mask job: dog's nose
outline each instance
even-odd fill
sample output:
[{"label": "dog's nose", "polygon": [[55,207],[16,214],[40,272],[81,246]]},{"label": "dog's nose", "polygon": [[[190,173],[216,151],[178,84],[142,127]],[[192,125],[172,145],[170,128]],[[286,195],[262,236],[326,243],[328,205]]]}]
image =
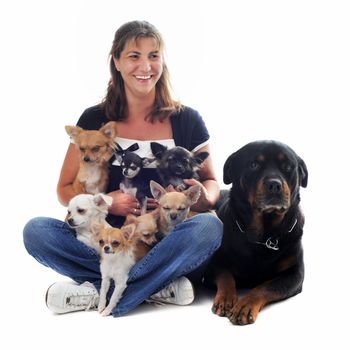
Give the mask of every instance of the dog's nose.
[{"label": "dog's nose", "polygon": [[109,246],[105,246],[104,248],[104,252],[107,253],[109,253],[110,249],[110,247]]},{"label": "dog's nose", "polygon": [[74,220],[75,219],[71,218],[69,220],[68,218],[68,223],[70,226],[74,226]]},{"label": "dog's nose", "polygon": [[177,214],[175,213],[170,213],[170,216],[171,220],[176,220],[177,218]]},{"label": "dog's nose", "polygon": [[88,156],[84,156],[83,160],[86,162],[90,162],[90,158]]},{"label": "dog's nose", "polygon": [[281,180],[274,178],[273,179],[269,179],[265,181],[265,187],[268,193],[274,194],[278,194],[281,193],[282,189],[282,184]]}]

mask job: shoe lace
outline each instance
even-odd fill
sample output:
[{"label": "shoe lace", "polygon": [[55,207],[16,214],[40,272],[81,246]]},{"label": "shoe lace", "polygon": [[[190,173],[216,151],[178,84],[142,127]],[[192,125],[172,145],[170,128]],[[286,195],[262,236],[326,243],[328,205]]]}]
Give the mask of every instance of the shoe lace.
[{"label": "shoe lace", "polygon": [[78,295],[67,297],[66,302],[67,306],[80,307],[84,307],[86,312],[87,310],[96,309],[99,298],[99,296],[95,294],[90,294],[86,295]]},{"label": "shoe lace", "polygon": [[164,288],[158,292],[150,296],[150,298],[146,300],[146,302],[151,303],[158,305],[166,305],[161,301],[163,300],[168,301],[166,300],[171,299],[175,297],[175,292],[172,283],[171,283]]}]

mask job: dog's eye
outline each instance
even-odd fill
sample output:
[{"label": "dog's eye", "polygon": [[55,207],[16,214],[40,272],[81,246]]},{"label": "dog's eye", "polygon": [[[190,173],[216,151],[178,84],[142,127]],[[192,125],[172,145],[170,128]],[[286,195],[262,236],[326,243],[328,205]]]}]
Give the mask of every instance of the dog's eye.
[{"label": "dog's eye", "polygon": [[117,248],[120,244],[120,242],[119,242],[115,240],[111,242],[112,247]]},{"label": "dog's eye", "polygon": [[79,214],[84,214],[85,213],[85,209],[78,208],[77,210]]},{"label": "dog's eye", "polygon": [[163,209],[167,211],[170,210],[170,207],[166,206],[163,206]]},{"label": "dog's eye", "polygon": [[69,209],[67,212],[68,215],[71,215],[71,211]]},{"label": "dog's eye", "polygon": [[100,148],[100,146],[96,146],[92,148],[92,152],[95,153],[99,152]]},{"label": "dog's eye", "polygon": [[151,233],[147,232],[144,232],[143,235],[146,239],[147,238],[151,236]]},{"label": "dog's eye", "polygon": [[291,164],[289,163],[285,163],[282,165],[282,169],[287,172],[291,172],[293,168]]},{"label": "dog's eye", "polygon": [[260,164],[258,162],[254,161],[253,160],[250,164],[250,168],[253,170],[256,170],[260,168]]},{"label": "dog's eye", "polygon": [[83,152],[85,152],[86,149],[84,147],[80,147],[80,151]]},{"label": "dog's eye", "polygon": [[178,209],[179,211],[183,211],[187,208],[183,207],[179,207]]},{"label": "dog's eye", "polygon": [[104,240],[100,239],[102,240],[99,240],[99,245],[102,246],[104,245]]}]

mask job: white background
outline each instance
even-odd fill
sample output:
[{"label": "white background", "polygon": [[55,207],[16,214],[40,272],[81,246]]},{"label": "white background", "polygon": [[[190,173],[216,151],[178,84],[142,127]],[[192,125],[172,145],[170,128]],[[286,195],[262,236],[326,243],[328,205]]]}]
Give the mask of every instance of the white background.
[{"label": "white background", "polygon": [[[345,127],[350,111],[350,14],[348,1],[281,1],[190,1],[122,0],[108,1],[14,1],[0,1],[1,184],[2,232],[0,318],[2,322],[0,342],[2,348],[11,349],[22,347],[40,349],[82,348],[87,349],[105,348],[186,349],[206,346],[214,349],[229,348],[294,349],[324,347],[338,349],[349,348],[348,322],[349,308],[347,283],[349,262],[349,127]],[[212,152],[218,177],[222,186],[222,167],[227,156],[246,143],[258,139],[277,139],[290,145],[305,161],[309,170],[309,186],[301,191],[302,204],[306,217],[304,241],[306,272],[303,294],[266,308],[253,326],[239,327],[231,325],[227,319],[214,316],[210,311],[212,294],[201,291],[194,305],[186,307],[169,306],[160,309],[152,306],[142,306],[127,316],[117,319],[101,317],[95,312],[55,316],[45,308],[44,293],[51,283],[65,278],[42,266],[26,253],[22,241],[22,228],[32,216],[65,217],[65,210],[56,199],[55,189],[61,165],[69,141],[63,125],[75,123],[84,109],[99,102],[103,98],[109,77],[107,59],[115,31],[122,23],[135,19],[145,19],[156,25],[163,35],[167,45],[167,60],[175,92],[182,102],[198,110],[204,118],[211,135]]]}]

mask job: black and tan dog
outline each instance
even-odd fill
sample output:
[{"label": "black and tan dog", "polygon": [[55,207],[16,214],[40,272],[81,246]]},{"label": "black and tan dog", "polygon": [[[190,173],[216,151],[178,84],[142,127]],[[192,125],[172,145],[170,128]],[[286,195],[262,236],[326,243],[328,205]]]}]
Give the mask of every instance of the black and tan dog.
[{"label": "black and tan dog", "polygon": [[[299,188],[307,186],[308,174],[304,161],[287,145],[273,141],[256,141],[246,145],[229,157],[224,166],[224,183],[232,185],[229,196],[219,209],[218,215],[225,225],[222,245],[214,256],[208,270],[207,278],[216,284],[217,290],[212,311],[221,316],[227,316],[232,323],[242,325],[254,323],[260,310],[267,304],[290,297],[301,292],[304,274],[303,254],[301,240],[303,230],[304,218],[299,206],[300,199]],[[235,287],[253,288],[240,298]]]}]

